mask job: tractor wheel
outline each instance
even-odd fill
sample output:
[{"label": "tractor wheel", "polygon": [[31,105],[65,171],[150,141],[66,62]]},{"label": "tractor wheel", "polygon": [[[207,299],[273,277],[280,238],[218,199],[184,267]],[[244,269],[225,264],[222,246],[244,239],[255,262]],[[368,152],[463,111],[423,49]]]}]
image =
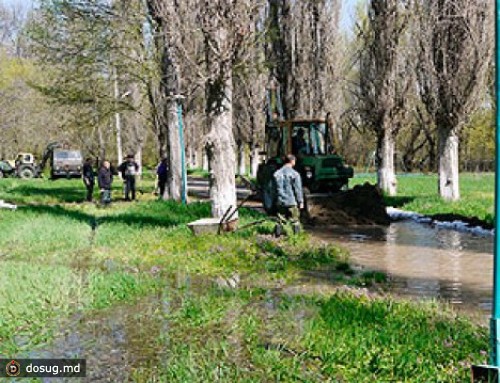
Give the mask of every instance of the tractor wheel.
[{"label": "tractor wheel", "polygon": [[309,217],[309,209],[311,202],[311,192],[309,188],[304,186],[303,191],[304,205],[303,209],[301,213],[304,217]]},{"label": "tractor wheel", "polygon": [[19,177],[22,179],[30,179],[34,178],[36,174],[35,170],[31,167],[27,166],[23,167],[19,170]]}]

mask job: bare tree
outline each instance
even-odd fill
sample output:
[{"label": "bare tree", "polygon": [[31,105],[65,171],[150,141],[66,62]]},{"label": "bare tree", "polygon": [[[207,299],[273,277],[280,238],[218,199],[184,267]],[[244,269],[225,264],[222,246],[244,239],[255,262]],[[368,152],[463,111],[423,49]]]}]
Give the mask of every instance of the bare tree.
[{"label": "bare tree", "polygon": [[176,24],[170,21],[181,18],[178,2],[170,0],[149,0],[148,5],[151,15],[155,23],[156,34],[155,38],[156,48],[160,54],[160,99],[157,104],[161,103],[161,112],[158,118],[160,124],[161,136],[165,141],[162,155],[166,155],[169,169],[166,190],[163,199],[181,200],[183,170],[181,159],[186,147],[181,147],[180,138],[180,123],[178,109],[181,97],[180,71],[174,48],[179,43],[174,40],[177,35],[172,29]]},{"label": "bare tree", "polygon": [[415,7],[418,17],[418,32],[414,37],[419,41],[419,58],[417,68],[420,97],[438,130],[438,166],[440,195],[447,200],[459,200],[459,131],[466,123],[468,118],[485,99],[485,91],[493,44],[493,31],[492,2],[463,0],[415,0]]},{"label": "bare tree", "polygon": [[307,0],[301,1],[279,0],[268,0],[268,33],[267,60],[271,70],[271,80],[275,80],[279,83],[285,118],[308,117],[324,117],[328,111],[332,114],[332,119],[337,120],[341,113],[338,108],[342,96],[343,77],[341,61],[342,54],[339,23],[340,19],[341,1],[335,0]]},{"label": "bare tree", "polygon": [[236,170],[235,143],[233,131],[233,68],[246,44],[251,42],[249,28],[255,10],[253,2],[247,1],[223,0],[204,0],[202,4],[199,18],[205,41],[205,70],[206,114],[208,130],[206,141],[211,170],[210,195],[212,206],[212,216],[221,217],[231,206],[236,207],[236,193],[235,176]]},{"label": "bare tree", "polygon": [[395,137],[400,127],[405,111],[405,103],[410,84],[409,74],[403,50],[403,40],[407,25],[407,17],[405,13],[404,3],[399,0],[392,0],[382,1],[372,0],[369,4],[366,25],[360,28],[360,36],[362,42],[359,54],[359,88],[356,92],[359,112],[364,124],[376,134],[377,140],[377,155],[378,169],[377,176],[378,186],[390,195],[395,195],[397,190],[394,161],[395,151]]}]

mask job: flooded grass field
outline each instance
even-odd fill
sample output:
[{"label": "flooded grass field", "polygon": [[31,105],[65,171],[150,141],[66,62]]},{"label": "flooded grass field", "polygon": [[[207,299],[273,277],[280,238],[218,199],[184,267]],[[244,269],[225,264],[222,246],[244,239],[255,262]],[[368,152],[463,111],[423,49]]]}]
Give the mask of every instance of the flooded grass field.
[{"label": "flooded grass field", "polygon": [[[193,237],[185,223],[209,215],[209,204],[195,203],[188,206],[152,201],[148,198],[134,204],[116,203],[109,209],[100,209],[91,204],[29,204],[14,211],[0,210],[0,285],[9,287],[0,296],[0,355],[5,358],[38,357],[78,357],[87,359],[87,376],[82,382],[208,382],[264,382],[268,381],[351,382],[423,381],[444,382],[467,382],[469,365],[486,361],[487,341],[486,328],[436,302],[416,303],[389,295],[385,274],[371,271],[382,268],[368,262],[361,269],[363,251],[351,247],[352,257],[337,244],[366,246],[366,259],[372,254],[388,263],[393,245],[420,250],[423,258],[429,252],[461,247],[438,236],[428,247],[388,238],[407,238],[416,230],[410,227],[405,235],[382,231],[328,234],[320,240],[307,234],[276,240],[270,235],[273,225],[266,224],[229,235]],[[241,217],[243,225],[262,218],[259,212],[243,209]],[[406,276],[383,269],[389,272],[389,278]]]}]

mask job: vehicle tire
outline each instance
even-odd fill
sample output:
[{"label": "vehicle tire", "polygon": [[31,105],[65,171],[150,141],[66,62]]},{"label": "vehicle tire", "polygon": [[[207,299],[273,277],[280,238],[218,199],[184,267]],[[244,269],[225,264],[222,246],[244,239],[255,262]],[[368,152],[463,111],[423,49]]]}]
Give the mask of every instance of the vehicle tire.
[{"label": "vehicle tire", "polygon": [[310,218],[309,210],[311,198],[311,192],[309,188],[307,187],[303,187],[303,194],[304,204],[303,208],[300,213],[302,218],[306,219],[306,220]]},{"label": "vehicle tire", "polygon": [[321,191],[321,184],[318,182],[312,182],[309,186],[310,193],[309,194],[312,192],[313,193],[317,193]]},{"label": "vehicle tire", "polygon": [[32,167],[28,166],[24,166],[19,170],[18,174],[21,179],[31,179],[35,177],[36,173],[34,169]]}]

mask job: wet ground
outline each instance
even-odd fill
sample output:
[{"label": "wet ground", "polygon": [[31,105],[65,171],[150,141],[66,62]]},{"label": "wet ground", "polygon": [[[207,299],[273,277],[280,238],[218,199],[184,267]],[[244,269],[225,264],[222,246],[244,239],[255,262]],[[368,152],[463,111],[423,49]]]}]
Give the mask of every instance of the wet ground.
[{"label": "wet ground", "polygon": [[[339,243],[350,251],[352,262],[366,269],[384,271],[389,273],[392,293],[402,296],[427,299],[432,298],[448,302],[486,325],[491,306],[492,252],[493,236],[481,236],[434,227],[409,221],[392,223],[389,227],[337,227],[321,230],[315,229],[314,235],[324,240]],[[85,358],[87,362],[87,377],[81,381],[97,382],[148,381],[148,376],[154,376],[156,367],[168,363],[169,335],[169,314],[175,310],[184,297],[205,292],[212,288],[235,288],[240,284],[239,277],[226,280],[195,278],[183,274],[167,277],[164,289],[155,296],[151,296],[131,305],[125,305],[101,311],[95,314],[76,315],[60,325],[60,330],[51,344],[26,356],[33,358]],[[276,306],[282,294],[291,295],[306,293],[331,293],[333,284],[326,273],[312,273],[300,285],[269,288],[264,300],[256,304],[252,309],[260,312],[267,322],[276,315]],[[304,318],[309,316],[306,310],[299,309],[294,323],[299,331]],[[270,347],[274,347],[276,335],[270,328],[268,334],[263,334]],[[46,378],[44,382],[65,381]],[[71,379],[67,382],[75,382],[79,379]]]},{"label": "wet ground", "polygon": [[[60,324],[54,340],[51,344],[22,356],[26,358],[40,358],[44,359],[59,358],[77,358],[86,359],[86,378],[45,378],[41,380],[45,383],[56,382],[85,382],[108,383],[135,381],[148,381],[149,377],[155,375],[155,369],[167,362],[169,326],[168,317],[184,295],[197,294],[211,286],[213,282],[199,278],[194,278],[182,273],[169,277],[163,290],[156,295],[143,298],[134,304],[125,304],[95,313],[77,314]],[[23,344],[23,339],[18,339],[19,344]]]},{"label": "wet ground", "polygon": [[493,268],[493,236],[489,235],[483,236],[446,229],[440,229],[430,225],[408,221],[394,222],[388,228],[375,226],[367,227],[334,227],[327,229],[315,230],[314,235],[324,240],[338,242],[350,252],[352,262],[368,269],[388,272],[392,286],[391,291],[397,294],[414,298],[436,299],[444,301],[478,319],[481,323],[486,324],[491,310]]},{"label": "wet ground", "polygon": [[[38,350],[22,356],[26,358],[80,358],[86,360],[86,378],[44,378],[40,380],[45,383],[56,382],[91,382],[99,383],[163,381],[159,367],[167,365],[169,358],[168,352],[171,333],[170,315],[179,308],[183,301],[195,296],[201,296],[210,292],[236,288],[239,282],[234,276],[227,279],[195,277],[182,273],[166,277],[165,287],[157,295],[144,298],[133,304],[124,304],[92,314],[77,314],[61,324],[53,342]],[[282,318],[282,327],[273,330],[269,329],[261,335],[266,348],[280,348],[280,333],[284,332],[288,336],[302,334],[305,318],[312,316],[311,307],[305,304],[296,308],[293,315],[294,320],[289,321],[290,317]],[[263,300],[258,299],[246,308],[269,321],[275,320],[279,312],[278,306],[282,295],[282,289],[268,289]],[[237,321],[240,314],[237,310],[231,313],[232,318],[224,319],[230,324]],[[236,338],[227,340],[231,343],[240,341]],[[25,340],[17,339],[20,346]],[[190,335],[184,334],[188,339]],[[207,338],[212,334],[206,334]]]}]

